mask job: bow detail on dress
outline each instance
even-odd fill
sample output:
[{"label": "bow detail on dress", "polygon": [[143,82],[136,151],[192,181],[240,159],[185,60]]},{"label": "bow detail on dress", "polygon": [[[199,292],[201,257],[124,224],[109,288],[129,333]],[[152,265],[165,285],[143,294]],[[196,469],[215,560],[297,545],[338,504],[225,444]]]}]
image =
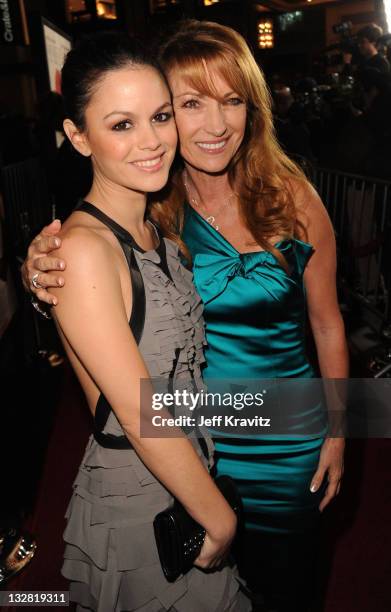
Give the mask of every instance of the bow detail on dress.
[{"label": "bow detail on dress", "polygon": [[[247,253],[228,256],[223,256],[214,254],[202,253],[197,254],[194,260],[194,278],[197,290],[202,300],[205,304],[216,298],[224,291],[231,280],[236,277],[252,278],[260,283],[268,293],[272,293],[269,285],[263,281],[272,277],[274,281],[281,285],[286,283],[289,278],[283,269],[272,254],[266,251],[258,251],[260,252]],[[273,292],[272,297],[278,300],[278,296]]]}]

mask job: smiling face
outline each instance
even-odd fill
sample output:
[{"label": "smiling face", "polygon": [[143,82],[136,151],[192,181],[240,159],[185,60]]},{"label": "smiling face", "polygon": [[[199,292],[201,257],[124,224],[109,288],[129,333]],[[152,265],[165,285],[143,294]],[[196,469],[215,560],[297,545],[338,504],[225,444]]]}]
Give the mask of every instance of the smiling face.
[{"label": "smiling face", "polygon": [[210,71],[205,76],[213,85],[213,90],[218,92],[218,98],[198,91],[187,79],[182,76],[179,69],[173,67],[168,74],[168,78],[173,97],[175,116],[179,139],[180,153],[185,162],[198,170],[213,174],[227,170],[230,162],[242,143],[246,127],[246,103],[216,71]]},{"label": "smiling face", "polygon": [[107,184],[117,185],[139,192],[153,192],[161,189],[167,181],[169,170],[175,154],[177,137],[169,90],[160,74],[153,67],[128,65],[130,66],[110,71],[97,83],[85,111],[85,132],[69,138],[83,155],[91,155],[93,164],[95,179],[102,180]]}]

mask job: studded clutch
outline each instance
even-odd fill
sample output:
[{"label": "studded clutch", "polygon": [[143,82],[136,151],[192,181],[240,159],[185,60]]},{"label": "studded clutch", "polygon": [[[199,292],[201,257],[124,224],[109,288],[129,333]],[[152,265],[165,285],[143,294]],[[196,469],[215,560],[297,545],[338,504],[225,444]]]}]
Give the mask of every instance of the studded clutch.
[{"label": "studded clutch", "polygon": [[[158,514],[154,521],[154,531],[159,557],[164,575],[169,582],[175,581],[181,574],[185,574],[190,570],[202,547],[206,533],[204,528],[193,519],[176,499],[172,507]],[[228,476],[220,476],[215,479],[215,483],[236,514],[240,518],[242,505],[240,496],[234,481]]]}]

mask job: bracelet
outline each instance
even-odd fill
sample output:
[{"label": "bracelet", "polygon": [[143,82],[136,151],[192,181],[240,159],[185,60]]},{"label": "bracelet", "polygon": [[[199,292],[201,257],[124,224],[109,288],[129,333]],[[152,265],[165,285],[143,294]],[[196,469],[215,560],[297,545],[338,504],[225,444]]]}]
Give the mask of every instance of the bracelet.
[{"label": "bracelet", "polygon": [[33,295],[31,298],[31,303],[35,310],[45,318],[49,320],[53,318],[42,308],[37,300],[36,300]]}]

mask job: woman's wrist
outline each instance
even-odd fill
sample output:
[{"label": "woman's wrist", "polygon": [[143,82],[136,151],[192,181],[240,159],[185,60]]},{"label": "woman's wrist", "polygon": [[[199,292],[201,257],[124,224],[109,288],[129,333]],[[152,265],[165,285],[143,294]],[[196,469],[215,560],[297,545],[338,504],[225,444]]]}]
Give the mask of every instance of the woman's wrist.
[{"label": "woman's wrist", "polygon": [[233,538],[236,532],[237,524],[237,518],[234,512],[227,503],[227,511],[223,513],[216,513],[216,520],[207,523],[204,527],[211,538],[216,542],[225,541]]}]

